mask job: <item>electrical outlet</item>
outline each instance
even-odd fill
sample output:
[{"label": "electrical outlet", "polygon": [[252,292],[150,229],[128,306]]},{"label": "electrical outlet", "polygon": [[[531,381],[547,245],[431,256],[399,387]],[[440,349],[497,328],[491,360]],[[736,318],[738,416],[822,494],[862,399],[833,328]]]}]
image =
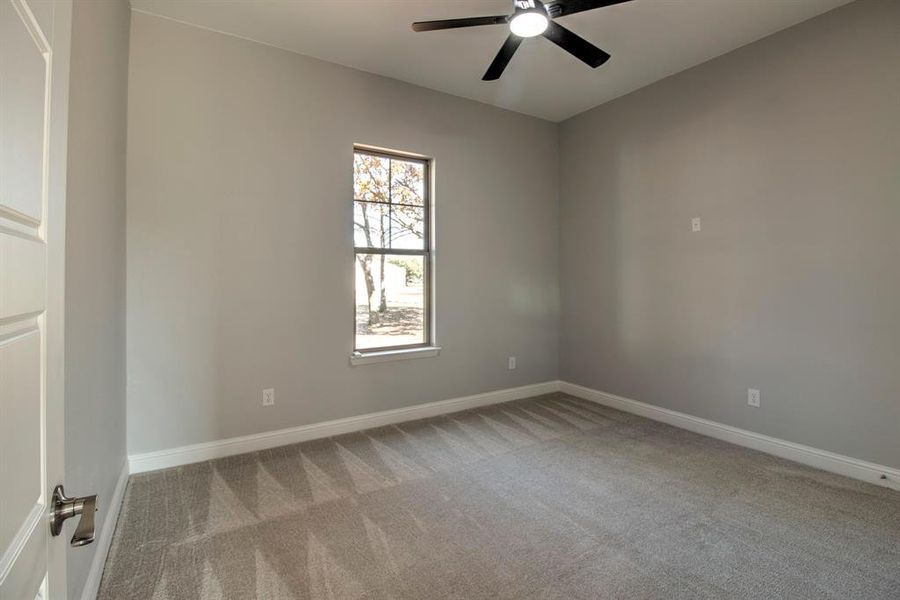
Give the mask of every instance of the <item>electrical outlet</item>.
[{"label": "electrical outlet", "polygon": [[691,220],[692,232],[697,232],[701,231],[701,221],[700,217],[696,217]]},{"label": "electrical outlet", "polygon": [[263,390],[262,403],[263,406],[270,406],[274,405],[275,401],[275,390],[271,388]]},{"label": "electrical outlet", "polygon": [[515,370],[517,365],[515,356],[510,356],[508,359],[508,369],[511,370]]},{"label": "electrical outlet", "polygon": [[751,388],[748,391],[748,396],[747,401],[749,406],[760,407],[760,390]]}]

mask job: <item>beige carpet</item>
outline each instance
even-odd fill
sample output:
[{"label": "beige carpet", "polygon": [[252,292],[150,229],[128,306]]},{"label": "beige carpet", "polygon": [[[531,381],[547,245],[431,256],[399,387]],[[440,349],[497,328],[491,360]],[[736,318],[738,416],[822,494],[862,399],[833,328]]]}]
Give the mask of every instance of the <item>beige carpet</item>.
[{"label": "beige carpet", "polygon": [[900,599],[900,493],[815,470],[559,394],[555,394],[370,431],[135,476],[130,481],[102,582],[101,599],[476,599],[487,598],[722,599]]}]

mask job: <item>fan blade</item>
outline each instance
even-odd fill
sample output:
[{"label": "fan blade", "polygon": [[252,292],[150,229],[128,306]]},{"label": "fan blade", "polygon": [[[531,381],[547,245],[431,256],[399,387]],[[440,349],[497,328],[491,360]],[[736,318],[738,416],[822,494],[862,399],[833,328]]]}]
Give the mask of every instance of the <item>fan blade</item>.
[{"label": "fan blade", "polygon": [[519,46],[524,39],[511,33],[510,34],[487,70],[482,79],[485,81],[490,81],[499,79],[508,64]]},{"label": "fan blade", "polygon": [[554,2],[546,2],[545,6],[549,14],[554,18],[565,16],[585,11],[628,2],[632,0],[557,0]]},{"label": "fan blade", "polygon": [[459,28],[489,25],[507,24],[509,16],[485,16],[483,17],[477,17],[454,19],[418,22],[412,23],[412,29],[417,32]]},{"label": "fan blade", "polygon": [[610,55],[574,33],[558,24],[553,21],[550,21],[547,28],[542,35],[546,38],[593,68],[600,66],[610,58]]}]

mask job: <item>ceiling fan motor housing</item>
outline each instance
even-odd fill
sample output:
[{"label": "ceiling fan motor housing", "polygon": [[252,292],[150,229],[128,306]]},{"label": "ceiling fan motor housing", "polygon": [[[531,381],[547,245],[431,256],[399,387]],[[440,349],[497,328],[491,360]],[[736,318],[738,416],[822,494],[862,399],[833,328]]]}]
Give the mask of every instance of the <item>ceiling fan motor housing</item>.
[{"label": "ceiling fan motor housing", "polygon": [[515,11],[532,10],[537,9],[541,11],[551,18],[555,18],[561,15],[563,11],[560,3],[555,1],[547,3],[545,3],[540,0],[514,0],[513,2]]},{"label": "ceiling fan motor housing", "polygon": [[549,10],[541,0],[513,0],[515,14],[523,12],[537,12],[545,16],[552,16]]}]

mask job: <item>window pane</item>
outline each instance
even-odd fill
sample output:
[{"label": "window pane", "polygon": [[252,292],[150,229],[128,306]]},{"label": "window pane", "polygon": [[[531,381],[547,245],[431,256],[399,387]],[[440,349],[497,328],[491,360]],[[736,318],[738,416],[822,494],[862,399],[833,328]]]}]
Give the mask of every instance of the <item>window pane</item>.
[{"label": "window pane", "polygon": [[424,206],[424,165],[420,163],[391,159],[391,190],[392,202],[398,204],[406,204]]},{"label": "window pane", "polygon": [[378,202],[389,202],[389,159],[366,154],[354,153],[354,199]]},{"label": "window pane", "polygon": [[390,207],[386,204],[359,202],[354,202],[354,242],[356,247],[368,247],[385,248],[389,247]]},{"label": "window pane", "polygon": [[391,242],[391,247],[397,249],[425,249],[425,212],[424,207],[419,207],[403,205],[392,205],[391,210],[391,228],[390,232]]},{"label": "window pane", "polygon": [[356,254],[356,349],[366,349],[426,343],[425,330],[424,256]]}]

